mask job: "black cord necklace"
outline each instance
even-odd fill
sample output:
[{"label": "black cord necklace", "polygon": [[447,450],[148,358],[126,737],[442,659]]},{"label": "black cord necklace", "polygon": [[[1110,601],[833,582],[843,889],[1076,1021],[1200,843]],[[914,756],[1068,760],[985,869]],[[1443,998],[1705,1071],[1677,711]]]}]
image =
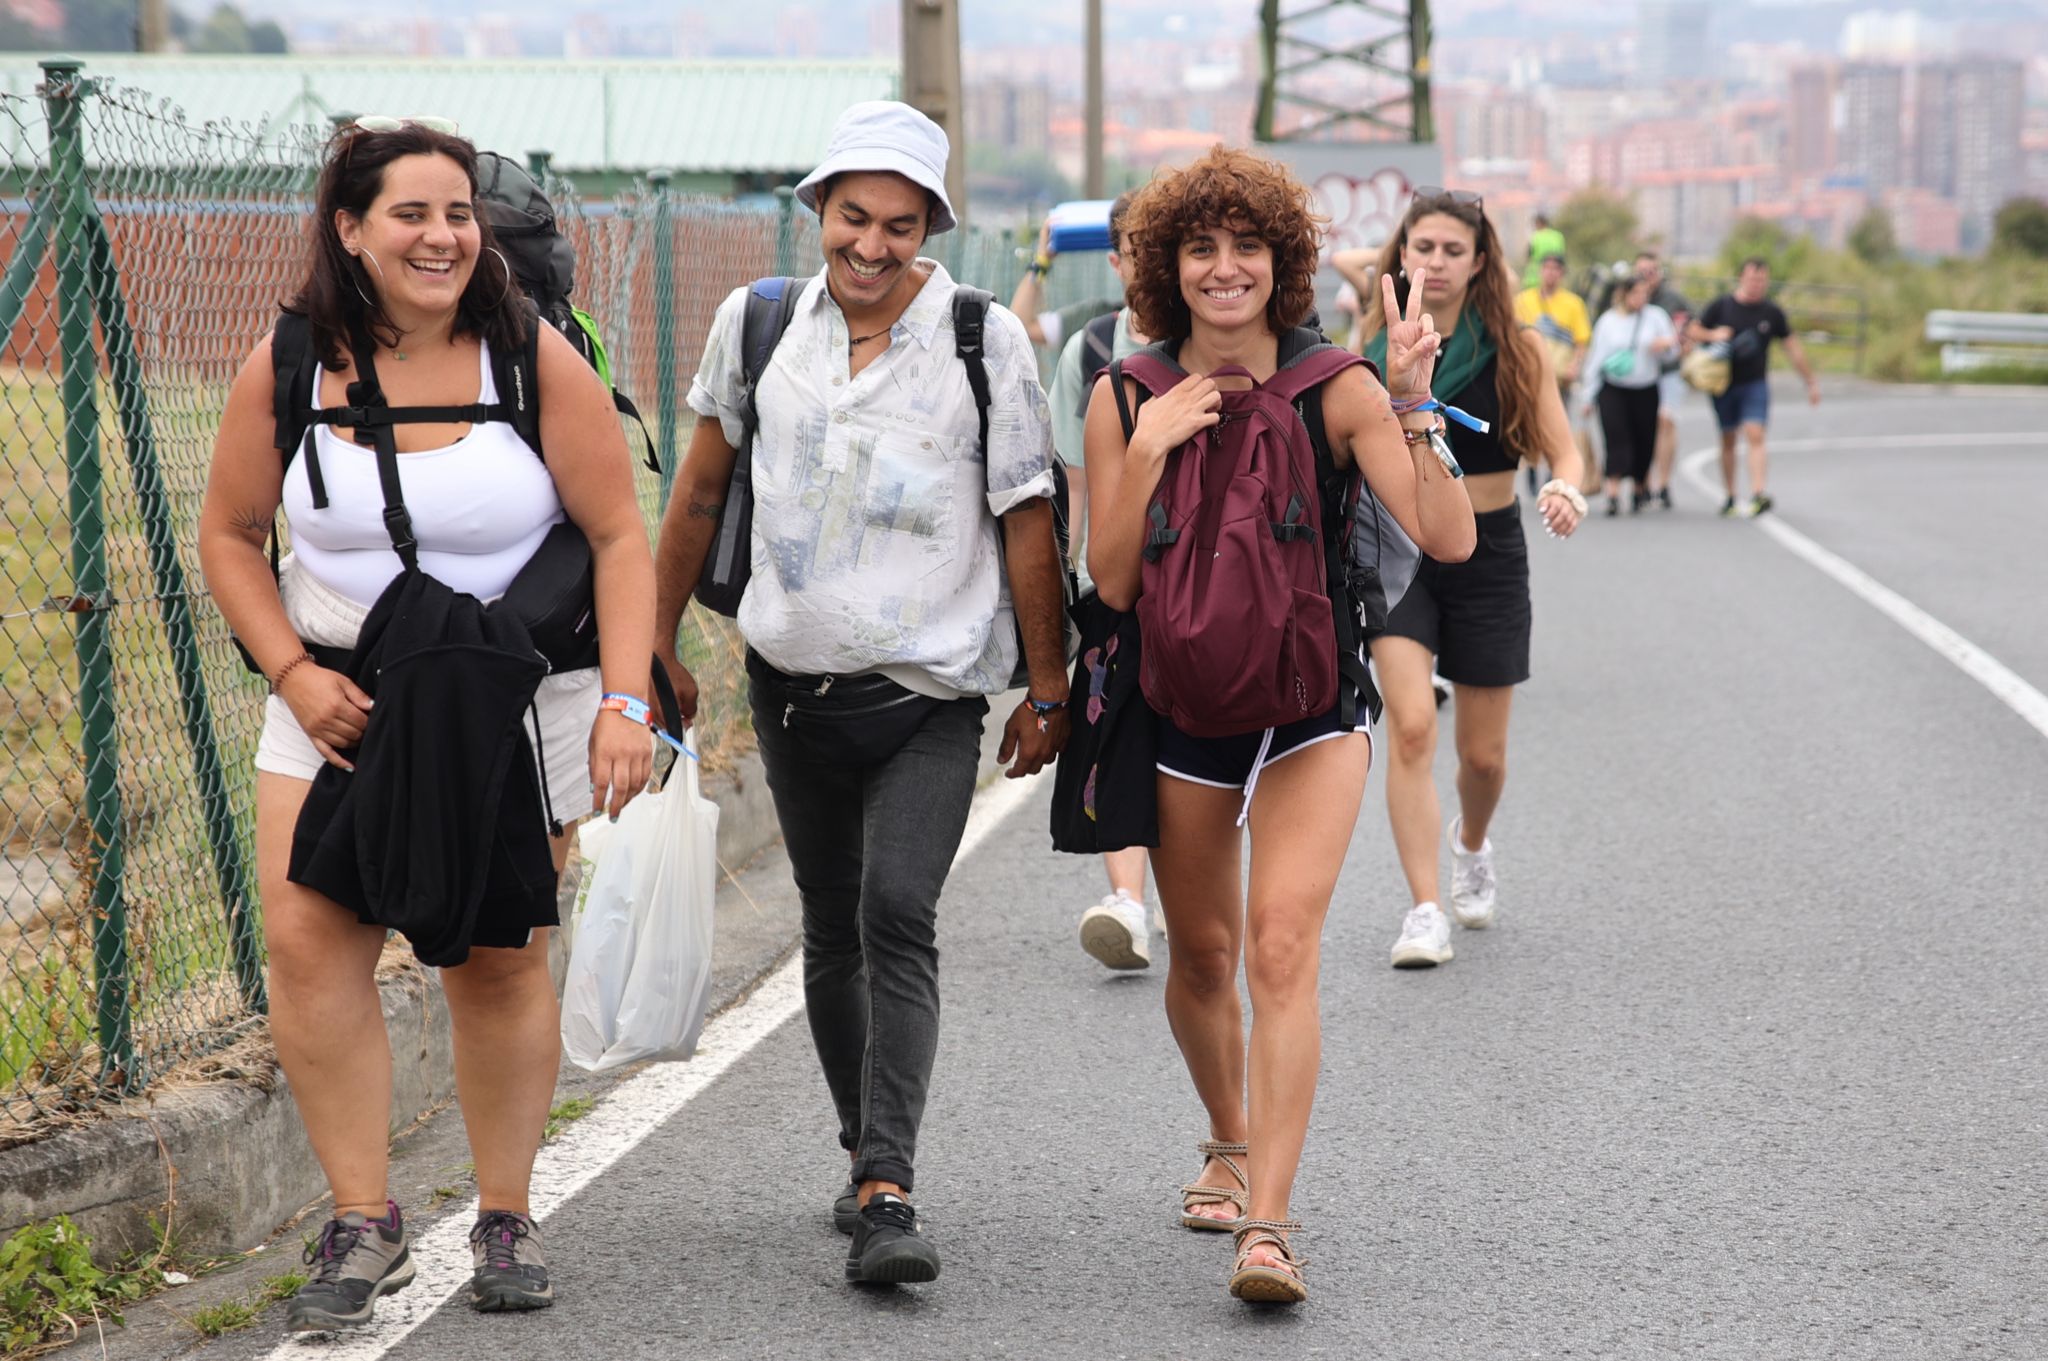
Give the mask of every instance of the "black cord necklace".
[{"label": "black cord necklace", "polygon": [[877,338],[888,335],[893,328],[893,322],[890,327],[886,327],[882,330],[865,336],[854,336],[849,339],[849,350],[856,348],[860,345]]}]

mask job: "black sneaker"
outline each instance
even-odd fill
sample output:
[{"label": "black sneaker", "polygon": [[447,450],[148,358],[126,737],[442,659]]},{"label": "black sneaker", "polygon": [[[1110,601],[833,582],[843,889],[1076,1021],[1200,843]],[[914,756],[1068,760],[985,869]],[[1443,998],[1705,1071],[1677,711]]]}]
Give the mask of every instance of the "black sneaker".
[{"label": "black sneaker", "polygon": [[1736,499],[1731,495],[1726,498],[1719,511],[1719,515],[1724,518],[1736,516]]},{"label": "black sneaker", "polygon": [[551,1308],[553,1297],[538,1226],[529,1215],[500,1210],[481,1212],[469,1238],[473,1251],[474,1271],[470,1286],[471,1304],[481,1313]]},{"label": "black sneaker", "polygon": [[1654,498],[1652,493],[1639,490],[1633,493],[1630,506],[1630,514],[1640,514],[1644,508],[1652,502]]},{"label": "black sneaker", "polygon": [[914,1208],[898,1195],[878,1191],[859,1212],[845,1266],[846,1280],[860,1283],[893,1284],[935,1281],[941,1271],[938,1251],[919,1234]]},{"label": "black sneaker", "polygon": [[1774,505],[1772,498],[1766,493],[1758,493],[1753,496],[1748,508],[1748,515],[1752,517],[1759,516],[1769,511]]},{"label": "black sneaker", "polygon": [[1655,493],[1659,507],[1664,510],[1670,510],[1674,507],[1668,486]]},{"label": "black sneaker", "polygon": [[1620,513],[1620,503],[1617,497],[1608,497],[1606,503],[1605,515],[1610,518],[1617,517]]},{"label": "black sneaker", "polygon": [[850,1181],[834,1200],[832,1211],[833,1226],[840,1233],[852,1235],[859,1221],[860,1213],[857,1185]]},{"label": "black sneaker", "polygon": [[304,1261],[312,1269],[311,1278],[293,1295],[288,1306],[287,1329],[293,1332],[319,1332],[364,1324],[371,1319],[377,1297],[405,1288],[416,1276],[400,1212],[396,1204],[388,1201],[386,1217],[372,1221],[356,1211],[331,1219],[305,1250]]}]

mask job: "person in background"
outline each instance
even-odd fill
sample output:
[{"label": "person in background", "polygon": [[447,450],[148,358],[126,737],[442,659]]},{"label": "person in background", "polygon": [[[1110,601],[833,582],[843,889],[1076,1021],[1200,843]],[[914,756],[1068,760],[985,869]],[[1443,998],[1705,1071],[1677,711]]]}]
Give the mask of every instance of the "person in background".
[{"label": "person in background", "polygon": [[[1518,293],[1515,302],[1516,320],[1523,325],[1533,327],[1548,346],[1561,398],[1568,412],[1572,409],[1572,389],[1580,380],[1583,361],[1593,332],[1583,298],[1564,286],[1568,262],[1562,254],[1550,254],[1540,261],[1539,283]],[[1533,465],[1526,470],[1532,496],[1536,490],[1539,470]]]},{"label": "person in background", "polygon": [[[1453,860],[1451,912],[1465,929],[1483,929],[1495,921],[1497,885],[1489,830],[1504,794],[1513,688],[1530,677],[1531,600],[1529,556],[1516,494],[1516,471],[1522,462],[1547,461],[1555,476],[1540,488],[1534,506],[1547,532],[1569,537],[1585,514],[1580,461],[1545,345],[1515,320],[1513,275],[1480,196],[1467,191],[1420,189],[1381,255],[1380,272],[1395,279],[1397,307],[1418,289],[1433,330],[1443,337],[1434,373],[1433,395],[1489,425],[1483,432],[1453,421],[1448,432],[1478,524],[1477,548],[1463,563],[1425,560],[1371,647],[1374,673],[1386,705],[1390,743],[1386,800],[1395,843],[1412,902],[1390,955],[1394,968],[1431,967],[1452,959],[1449,922],[1439,904],[1439,840],[1444,834],[1434,775],[1438,728],[1430,681],[1432,664],[1455,685],[1458,815],[1448,828]],[[1397,319],[1375,298],[1365,320],[1368,357],[1384,363],[1388,325]]]},{"label": "person in background", "polygon": [[1656,448],[1649,479],[1650,489],[1661,509],[1672,509],[1671,486],[1677,443],[1676,411],[1686,387],[1676,366],[1690,322],[1691,303],[1668,282],[1659,253],[1645,248],[1635,258],[1635,275],[1653,286],[1648,303],[1662,309],[1670,318],[1682,345],[1659,358],[1661,373]]},{"label": "person in background", "polygon": [[1053,311],[1044,310],[1045,281],[1057,258],[1052,239],[1052,224],[1049,218],[1041,227],[1036,252],[1027,265],[1010,300],[1009,309],[1022,322],[1030,342],[1055,354],[1093,318],[1118,311],[1122,302],[1104,298],[1089,298]]},{"label": "person in background", "polygon": [[1648,279],[1636,275],[1616,291],[1614,304],[1595,324],[1589,356],[1586,408],[1598,410],[1606,450],[1605,481],[1608,517],[1619,514],[1621,482],[1633,482],[1632,513],[1650,503],[1649,478],[1656,440],[1662,358],[1677,349],[1677,334],[1667,313],[1647,301],[1653,289]]},{"label": "person in background", "polygon": [[1769,262],[1754,256],[1742,263],[1735,291],[1712,300],[1690,326],[1689,337],[1694,343],[1724,343],[1730,346],[1731,380],[1727,390],[1712,399],[1720,434],[1720,461],[1725,493],[1721,516],[1736,515],[1736,449],[1738,434],[1747,441],[1751,498],[1747,510],[1751,516],[1767,513],[1774,503],[1767,490],[1768,468],[1767,432],[1770,404],[1768,377],[1769,346],[1780,341],[1804,380],[1809,403],[1818,406],[1821,396],[1816,374],[1784,311],[1768,297],[1772,277]]},{"label": "person in background", "polygon": [[1540,283],[1541,262],[1550,255],[1565,256],[1566,242],[1563,233],[1552,225],[1547,213],[1539,211],[1534,216],[1522,281],[1524,287],[1534,287]]},{"label": "person in background", "polygon": [[[1150,341],[1136,327],[1128,305],[1094,319],[1069,338],[1060,354],[1049,394],[1054,449],[1075,470],[1085,469],[1084,429],[1088,403],[1098,376],[1114,361],[1141,350]],[[1135,846],[1102,854],[1110,892],[1081,915],[1078,934],[1084,951],[1110,969],[1149,968],[1151,930],[1163,928],[1163,918],[1156,913],[1149,923],[1144,903],[1149,852],[1143,846]],[[1088,500],[1084,475],[1070,479],[1071,553],[1086,589],[1086,543]],[[1108,258],[1128,290],[1131,277],[1129,242],[1122,229],[1133,196],[1128,191],[1113,203],[1108,221],[1114,246]]]}]

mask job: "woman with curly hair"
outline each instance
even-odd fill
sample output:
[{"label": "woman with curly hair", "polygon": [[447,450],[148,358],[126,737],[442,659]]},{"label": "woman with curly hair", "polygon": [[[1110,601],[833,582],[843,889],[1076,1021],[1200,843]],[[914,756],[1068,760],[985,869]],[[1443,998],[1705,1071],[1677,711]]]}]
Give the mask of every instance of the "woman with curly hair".
[{"label": "woman with curly hair", "polygon": [[1496,890],[1488,830],[1503,792],[1511,688],[1529,677],[1531,613],[1528,558],[1515,489],[1517,465],[1547,462],[1554,475],[1537,493],[1537,509],[1548,533],[1569,537],[1587,510],[1578,486],[1582,463],[1546,349],[1537,333],[1516,324],[1514,286],[1499,240],[1478,196],[1462,191],[1419,188],[1398,232],[1383,249],[1377,267],[1389,301],[1374,300],[1362,322],[1368,358],[1392,354],[1404,311],[1417,300],[1442,341],[1433,384],[1438,398],[1485,423],[1484,430],[1453,422],[1447,430],[1478,525],[1478,546],[1465,562],[1425,561],[1370,650],[1392,737],[1387,799],[1395,843],[1414,902],[1390,955],[1395,967],[1430,967],[1452,959],[1449,925],[1439,904],[1437,839],[1442,821],[1432,773],[1438,726],[1431,664],[1454,687],[1460,814],[1449,829],[1454,859],[1451,914],[1466,929],[1486,928],[1494,919]]},{"label": "woman with curly hair", "polygon": [[[1229,1290],[1241,1299],[1291,1303],[1307,1298],[1302,1261],[1291,1245],[1290,1197],[1311,1110],[1320,1056],[1317,984],[1321,927],[1357,816],[1372,756],[1361,695],[1301,721],[1231,737],[1194,737],[1160,717],[1157,790],[1160,844],[1152,860],[1172,946],[1166,993],[1167,1016],[1210,1124],[1202,1173],[1182,1192],[1181,1219],[1188,1228],[1236,1232],[1238,1252]],[[1128,295],[1137,329],[1159,340],[1142,354],[1177,366],[1187,377],[1153,398],[1118,365],[1094,392],[1086,419],[1091,571],[1103,603],[1123,612],[1138,606],[1152,503],[1181,458],[1202,457],[1225,404],[1224,385],[1271,384],[1288,350],[1320,338],[1295,334],[1311,311],[1321,232],[1306,189],[1279,165],[1220,146],[1186,169],[1161,175],[1132,203],[1127,220],[1134,266]],[[1393,328],[1385,387],[1356,359],[1299,399],[1319,403],[1329,455],[1339,471],[1356,471],[1417,542],[1447,561],[1465,556],[1474,542],[1470,505],[1426,443],[1427,414],[1396,415],[1389,398],[1426,395],[1439,341],[1419,307]],[[1235,979],[1242,958],[1253,1012],[1248,1057]],[[1241,892],[1242,824],[1248,816],[1252,848],[1248,906]]]}]

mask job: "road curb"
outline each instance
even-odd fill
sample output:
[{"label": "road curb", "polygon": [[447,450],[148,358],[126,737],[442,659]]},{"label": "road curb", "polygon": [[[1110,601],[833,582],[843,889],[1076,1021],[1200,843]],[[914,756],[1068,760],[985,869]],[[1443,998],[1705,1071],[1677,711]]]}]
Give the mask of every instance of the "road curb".
[{"label": "road curb", "polygon": [[[132,1103],[107,1118],[0,1152],[0,1239],[29,1222],[67,1213],[93,1240],[95,1257],[105,1262],[155,1245],[169,1206],[169,1230],[182,1254],[210,1257],[260,1244],[326,1189],[283,1075],[267,1052],[234,1079],[166,1089]],[[436,973],[409,961],[380,980],[385,1022],[394,1048],[393,1135],[449,1102],[454,1090],[448,1017]],[[735,872],[780,837],[759,756],[749,753],[727,772],[705,778],[704,792],[721,807],[717,854],[722,866]],[[760,929],[727,931],[724,918],[740,906],[728,874],[722,877],[711,1009],[715,1012],[738,1000],[785,956],[794,928],[779,928],[764,942]],[[580,875],[573,855],[561,888],[564,917],[574,899]],[[566,958],[559,948],[551,962],[559,985]]]}]

